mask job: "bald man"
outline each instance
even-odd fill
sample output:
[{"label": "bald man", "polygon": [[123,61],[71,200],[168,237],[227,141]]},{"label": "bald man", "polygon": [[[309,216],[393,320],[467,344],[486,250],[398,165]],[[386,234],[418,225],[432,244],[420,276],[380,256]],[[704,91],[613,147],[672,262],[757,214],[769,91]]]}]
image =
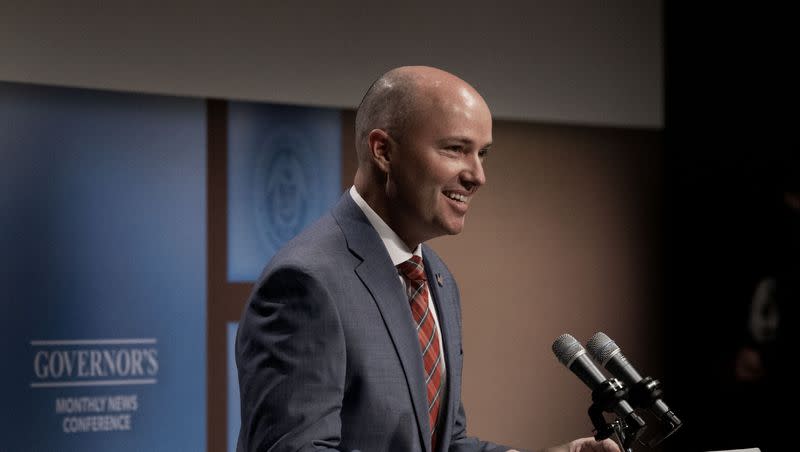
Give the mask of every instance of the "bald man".
[{"label": "bald man", "polygon": [[[385,73],[369,88],[358,109],[355,128],[358,167],[353,186],[330,212],[287,244],[270,261],[256,285],[242,317],[236,343],[242,418],[238,447],[240,451],[352,450],[371,451],[507,451],[511,448],[467,437],[465,414],[461,400],[462,354],[460,300],[457,284],[440,258],[424,242],[432,238],[461,233],[471,199],[487,179],[482,165],[492,145],[492,117],[486,102],[473,87],[450,73],[431,67],[400,67]],[[611,440],[597,442],[589,436],[550,450],[615,452],[619,450]]]}]

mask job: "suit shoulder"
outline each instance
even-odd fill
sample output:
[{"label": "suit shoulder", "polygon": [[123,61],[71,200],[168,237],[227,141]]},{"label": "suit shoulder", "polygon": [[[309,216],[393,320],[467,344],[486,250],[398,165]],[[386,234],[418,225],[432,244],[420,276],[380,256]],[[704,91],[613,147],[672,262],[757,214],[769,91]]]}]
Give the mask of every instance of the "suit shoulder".
[{"label": "suit shoulder", "polygon": [[326,213],[325,215],[305,229],[279,249],[265,267],[262,277],[274,269],[291,267],[306,273],[317,273],[323,270],[328,270],[340,264],[351,255],[347,247],[343,232],[330,213]]}]

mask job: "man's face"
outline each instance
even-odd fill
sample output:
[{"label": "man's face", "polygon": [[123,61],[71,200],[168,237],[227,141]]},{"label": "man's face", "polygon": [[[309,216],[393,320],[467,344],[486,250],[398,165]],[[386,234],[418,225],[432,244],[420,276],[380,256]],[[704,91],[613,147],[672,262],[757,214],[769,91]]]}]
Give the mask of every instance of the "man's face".
[{"label": "man's face", "polygon": [[390,169],[387,181],[388,213],[391,228],[412,248],[417,244],[437,236],[460,233],[463,227],[468,206],[479,187],[485,183],[483,163],[492,141],[492,122],[489,110],[482,98],[473,91],[463,86],[443,93],[439,92],[424,99],[420,110],[411,120],[403,135],[392,139],[392,144],[395,148],[391,155]]}]

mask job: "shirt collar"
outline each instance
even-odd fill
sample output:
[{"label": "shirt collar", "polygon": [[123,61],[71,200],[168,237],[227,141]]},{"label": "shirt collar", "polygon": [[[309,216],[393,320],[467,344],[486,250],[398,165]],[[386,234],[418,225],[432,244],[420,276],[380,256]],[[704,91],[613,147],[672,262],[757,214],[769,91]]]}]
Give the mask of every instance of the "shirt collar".
[{"label": "shirt collar", "polygon": [[367,203],[357,191],[354,185],[349,190],[350,196],[363,212],[371,224],[378,233],[391,258],[393,265],[397,265],[411,258],[412,255],[416,255],[422,258],[421,243],[412,252],[405,243]]}]

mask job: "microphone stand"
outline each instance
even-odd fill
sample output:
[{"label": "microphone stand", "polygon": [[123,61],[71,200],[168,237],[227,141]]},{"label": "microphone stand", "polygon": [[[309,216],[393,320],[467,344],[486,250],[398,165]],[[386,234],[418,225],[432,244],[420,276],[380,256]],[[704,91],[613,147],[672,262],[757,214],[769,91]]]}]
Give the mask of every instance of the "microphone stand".
[{"label": "microphone stand", "polygon": [[[636,408],[651,408],[662,396],[663,392],[660,381],[648,376],[639,381],[631,387],[629,402]],[[664,429],[659,435],[655,435],[648,440],[648,446],[652,448],[658,445],[680,428],[682,424],[680,420],[671,410],[657,417]]]},{"label": "microphone stand", "polygon": [[620,401],[625,399],[629,391],[617,378],[610,378],[594,389],[592,393],[592,404],[589,408],[588,413],[596,432],[595,437],[597,441],[616,435],[616,442],[627,452],[633,452],[632,445],[637,438],[641,429],[646,423],[634,412],[629,413],[624,419],[618,418],[614,421],[608,424],[602,412],[612,413],[614,408]]}]

